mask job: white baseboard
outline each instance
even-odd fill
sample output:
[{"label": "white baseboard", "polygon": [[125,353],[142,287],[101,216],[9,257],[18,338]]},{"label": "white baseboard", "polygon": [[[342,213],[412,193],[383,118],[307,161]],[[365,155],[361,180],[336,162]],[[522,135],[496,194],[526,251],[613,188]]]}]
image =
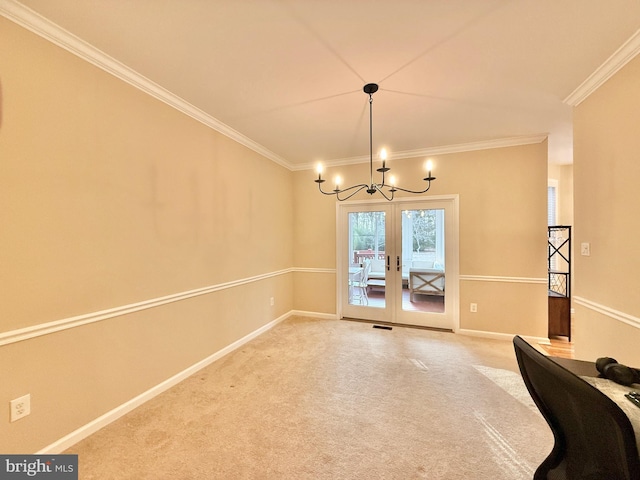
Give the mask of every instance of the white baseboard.
[{"label": "white baseboard", "polygon": [[232,352],[291,316],[294,312],[289,312],[259,328],[233,343],[177,374],[108,412],[65,436],[37,452],[35,454],[59,454],[85,438],[111,423],[172,387],[219,359]]},{"label": "white baseboard", "polygon": [[329,320],[333,320],[338,318],[337,314],[333,313],[323,313],[295,310],[291,310],[290,315],[314,318],[324,319]]},{"label": "white baseboard", "polygon": [[[500,333],[496,332],[482,331],[466,329],[459,329],[455,331],[455,333],[463,335],[485,338],[508,341],[512,341],[514,336],[519,334]],[[538,337],[523,335],[519,335],[529,343],[534,344],[539,344],[550,345],[550,340],[546,337]]]},{"label": "white baseboard", "polygon": [[[221,358],[237,349],[291,316],[299,316],[331,320],[338,319],[337,314],[292,310],[250,333],[242,338],[177,374],[79,428],[40,450],[35,454],[59,454],[138,407],[150,400]],[[512,341],[514,334],[510,334],[464,329],[458,329],[455,333],[465,335],[508,341]],[[530,343],[549,344],[549,338],[524,336],[522,337]]]}]

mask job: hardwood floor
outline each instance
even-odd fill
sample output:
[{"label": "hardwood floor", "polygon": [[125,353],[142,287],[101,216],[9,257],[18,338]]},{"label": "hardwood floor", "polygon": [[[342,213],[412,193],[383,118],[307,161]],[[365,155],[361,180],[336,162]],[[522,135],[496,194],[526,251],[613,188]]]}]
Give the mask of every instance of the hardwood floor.
[{"label": "hardwood floor", "polygon": [[563,358],[574,359],[574,351],[573,344],[565,337],[553,337],[549,339],[552,344],[548,345],[539,344],[543,351],[550,355]]}]

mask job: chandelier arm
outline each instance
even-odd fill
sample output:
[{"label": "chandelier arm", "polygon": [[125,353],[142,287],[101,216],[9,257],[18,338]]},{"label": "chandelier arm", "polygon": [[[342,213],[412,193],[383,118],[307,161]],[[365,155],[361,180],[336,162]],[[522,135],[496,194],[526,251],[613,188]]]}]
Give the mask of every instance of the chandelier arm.
[{"label": "chandelier arm", "polygon": [[[352,197],[361,191],[366,188],[369,188],[369,186],[365,184],[360,184],[362,185],[355,185],[345,189],[341,190],[335,192],[336,196],[339,201],[345,201]],[[347,192],[354,189],[357,189],[345,197],[344,198],[340,198],[340,194]]]},{"label": "chandelier arm", "polygon": [[408,193],[415,194],[419,194],[426,193],[430,188],[431,180],[435,180],[435,177],[429,177],[424,179],[424,180],[428,182],[426,189],[425,189],[421,191],[417,191],[406,189],[396,186],[392,186],[392,190],[396,190],[401,191]]},{"label": "chandelier arm", "polygon": [[[359,192],[365,188],[369,188],[369,185],[363,184],[355,185],[344,189],[340,189],[334,190],[329,192],[322,190],[321,185],[325,181],[320,181],[320,182],[316,180],[320,192],[325,195],[335,195],[339,201],[343,201],[348,199]],[[356,189],[345,198],[340,198],[340,194]]]},{"label": "chandelier arm", "polygon": [[392,201],[394,197],[394,193],[396,189],[392,188],[393,189],[390,189],[391,194],[390,198],[382,189],[383,185],[373,184],[374,188],[388,201]]},{"label": "chandelier arm", "polygon": [[323,191],[320,184],[318,184],[319,191],[323,194],[326,195],[336,195],[336,193],[334,192],[327,192]]}]

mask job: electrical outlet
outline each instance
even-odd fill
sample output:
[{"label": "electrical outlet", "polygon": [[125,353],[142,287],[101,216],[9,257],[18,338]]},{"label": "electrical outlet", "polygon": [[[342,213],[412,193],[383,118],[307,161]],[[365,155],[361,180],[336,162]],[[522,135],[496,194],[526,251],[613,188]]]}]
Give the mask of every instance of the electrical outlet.
[{"label": "electrical outlet", "polygon": [[477,312],[477,303],[471,303],[470,306],[470,312],[475,313]]},{"label": "electrical outlet", "polygon": [[584,256],[590,256],[590,243],[586,242],[582,242],[584,243],[581,243],[581,255]]},{"label": "electrical outlet", "polygon": [[275,305],[275,302],[274,297],[271,297],[270,300],[270,305],[273,306]]},{"label": "electrical outlet", "polygon": [[28,394],[23,396],[16,399],[10,401],[10,421],[13,422],[30,414],[30,394]]}]

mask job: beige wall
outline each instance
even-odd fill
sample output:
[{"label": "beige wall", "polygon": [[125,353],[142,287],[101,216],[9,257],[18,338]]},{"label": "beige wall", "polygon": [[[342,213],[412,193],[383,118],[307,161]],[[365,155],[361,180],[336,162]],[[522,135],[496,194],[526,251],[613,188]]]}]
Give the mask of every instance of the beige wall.
[{"label": "beige wall", "polygon": [[[538,144],[438,156],[433,158],[436,166],[432,174],[438,178],[427,195],[459,194],[460,202],[460,329],[547,337],[546,258],[547,141]],[[312,310],[314,303],[335,306],[335,278],[320,269],[336,268],[336,199],[318,194],[314,171],[294,172],[294,195],[296,199],[296,224],[294,228],[295,267],[311,269],[304,273],[297,273],[297,277],[304,277],[304,285],[314,293],[306,297],[296,295],[295,303],[298,310]],[[424,158],[393,160],[390,165],[400,184],[412,189],[420,188],[421,178],[415,171],[422,171]],[[368,164],[328,168],[325,175],[331,188],[331,181],[338,172],[344,179],[344,184],[349,185],[368,180]],[[470,302],[478,303],[478,313],[469,313]],[[371,198],[365,193],[361,193],[354,200]]]},{"label": "beige wall", "polygon": [[[638,126],[640,122],[640,57],[636,57],[577,107],[574,112],[574,184],[575,206],[575,277],[574,302],[576,306],[574,333],[576,356],[592,361],[601,356],[614,356],[618,361],[636,366],[640,365],[640,298],[637,293],[640,258],[638,243],[640,228],[638,181],[640,174]],[[579,254],[581,242],[590,242],[591,255],[587,257]]]},{"label": "beige wall", "polygon": [[[0,335],[59,321],[103,311],[161,298],[168,302],[97,322],[0,346],[0,406],[8,411],[9,400],[31,393],[32,415],[10,424],[7,415],[0,415],[0,452],[33,452],[211,355],[293,309],[293,236],[292,173],[86,62],[0,17],[0,286]],[[170,296],[208,287],[211,292],[171,302]],[[230,289],[224,285],[249,280]]]},{"label": "beige wall", "polygon": [[[0,345],[0,406],[28,392],[32,397],[32,415],[13,423],[0,416],[0,452],[34,452],[226,347],[251,332],[292,311],[335,314],[336,201],[318,194],[312,172],[291,172],[12,23],[0,17],[0,286],[0,340],[21,330],[87,317],[92,323]],[[429,195],[460,194],[461,329],[546,337],[546,286],[536,280],[545,279],[547,142],[534,145],[446,155],[435,158],[437,180]],[[409,188],[424,159],[392,161],[395,175]],[[360,181],[365,165],[340,168],[346,182]],[[479,305],[477,314],[468,313],[468,301]],[[160,301],[152,308],[139,304],[149,300]],[[178,299],[172,296],[186,292],[195,295]],[[99,321],[101,312],[116,312]]]}]

